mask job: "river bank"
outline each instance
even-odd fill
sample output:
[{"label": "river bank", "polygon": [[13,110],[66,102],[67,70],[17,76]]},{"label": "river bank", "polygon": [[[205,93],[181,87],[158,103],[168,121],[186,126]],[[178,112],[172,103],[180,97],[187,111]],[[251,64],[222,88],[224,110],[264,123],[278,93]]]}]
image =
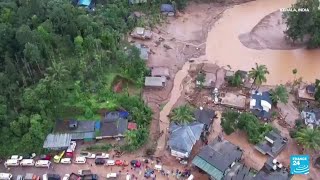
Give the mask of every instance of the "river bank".
[{"label": "river bank", "polygon": [[[280,83],[284,84],[295,79],[291,71],[296,68],[298,69],[298,77],[302,76],[304,80],[313,82],[317,74],[317,66],[320,62],[315,60],[320,54],[318,50],[310,51],[297,47],[283,46],[284,41],[272,42],[257,40],[261,36],[268,40],[267,34],[262,34],[272,30],[261,31],[261,29],[271,26],[281,32],[275,23],[281,14],[277,13],[271,14],[282,8],[289,7],[293,0],[285,0],[277,1],[273,0],[267,1],[258,0],[235,6],[218,4],[190,4],[182,15],[181,13],[177,19],[169,19],[166,25],[157,28],[158,34],[166,39],[172,49],[165,50],[154,47],[156,53],[152,55],[151,59],[148,63],[149,67],[156,66],[165,66],[170,68],[170,73],[171,79],[166,87],[161,90],[144,90],[144,98],[154,111],[154,115],[151,129],[153,140],[158,140],[156,148],[156,156],[163,157],[164,161],[172,166],[176,166],[174,161],[166,149],[167,129],[169,125],[168,115],[173,108],[185,100],[183,96],[188,88],[186,85],[191,79],[188,71],[191,65],[205,62],[217,65],[220,70],[230,65],[232,70],[249,70],[254,66],[255,62],[266,65],[270,72],[267,84],[273,86]],[[274,33],[269,36],[282,39],[280,34]],[[251,42],[258,42],[254,45],[261,47],[250,47]],[[310,177],[316,177],[316,171],[312,171]],[[269,50],[272,49],[281,49],[275,45],[282,46],[283,50]],[[288,159],[289,151],[282,159]],[[164,135],[159,135],[162,130]],[[304,66],[300,63],[304,60]],[[245,43],[249,41],[249,45]],[[253,162],[256,160],[248,160]]]}]

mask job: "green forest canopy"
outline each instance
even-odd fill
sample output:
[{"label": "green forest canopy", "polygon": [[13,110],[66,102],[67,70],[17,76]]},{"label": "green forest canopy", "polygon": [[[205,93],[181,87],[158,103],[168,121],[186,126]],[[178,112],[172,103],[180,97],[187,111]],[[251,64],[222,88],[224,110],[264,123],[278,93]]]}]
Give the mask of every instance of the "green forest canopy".
[{"label": "green forest canopy", "polygon": [[294,41],[301,40],[302,40],[307,37],[308,39],[308,47],[311,48],[316,48],[320,46],[320,11],[318,8],[320,7],[319,0],[298,0],[295,5],[294,3],[291,8],[299,10],[297,9],[301,8],[307,9],[310,11],[308,12],[286,12],[284,15],[288,28],[285,32],[288,37]]},{"label": "green forest canopy", "polygon": [[[72,6],[70,0],[1,0],[0,5],[0,99],[1,103],[0,110],[0,156],[16,153],[33,152],[39,153],[42,149],[44,138],[52,129],[54,121],[66,110],[75,108],[89,117],[101,108],[101,104],[111,102],[118,106],[126,106],[140,125],[147,127],[151,118],[151,112],[139,98],[113,94],[107,87],[108,74],[118,73],[125,77],[129,77],[140,86],[143,84],[143,78],[146,72],[146,67],[135,49],[129,57],[124,51],[125,42],[121,43],[125,34],[139,22],[130,13],[135,7],[130,7],[127,1],[119,0],[109,0],[107,5],[98,7],[93,14],[89,14],[83,9]],[[137,107],[132,111],[130,105]]]}]

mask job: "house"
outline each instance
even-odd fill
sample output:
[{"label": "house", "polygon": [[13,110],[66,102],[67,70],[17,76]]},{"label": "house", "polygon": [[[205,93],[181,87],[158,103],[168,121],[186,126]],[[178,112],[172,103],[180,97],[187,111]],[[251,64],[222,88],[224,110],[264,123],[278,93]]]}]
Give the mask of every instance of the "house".
[{"label": "house", "polygon": [[165,78],[170,79],[170,77],[169,68],[165,67],[152,67],[151,70],[151,76],[154,77],[167,77]]},{"label": "house", "polygon": [[[207,88],[214,88],[215,86],[216,79],[216,75],[213,73],[205,73],[205,78],[203,83],[202,81],[202,87]],[[201,82],[200,81],[196,81],[196,85],[199,86],[201,85]]]},{"label": "house", "polygon": [[265,135],[265,141],[262,142],[255,146],[255,149],[259,151],[261,153],[265,155],[267,154],[272,157],[276,157],[285,147],[288,141],[288,139],[284,137],[283,137],[278,133],[273,130],[274,131],[271,131]]},{"label": "house", "polygon": [[314,94],[315,96],[316,89],[315,85],[306,85],[308,86],[304,86],[303,88],[298,89],[297,95],[299,100],[306,101],[314,101],[315,99]]},{"label": "house", "polygon": [[128,125],[128,121],[124,115],[121,112],[117,111],[112,111],[114,112],[110,112],[106,113],[105,118],[101,121],[100,128],[100,135],[96,138],[98,139],[114,137],[124,137],[125,132],[127,131]]},{"label": "house", "polygon": [[134,44],[134,45],[138,50],[139,48],[140,54],[141,55],[139,55],[142,60],[148,60],[149,58],[149,56],[150,48],[147,47],[141,44],[137,43]]},{"label": "house", "polygon": [[48,134],[44,143],[43,148],[50,150],[66,150],[70,145],[71,139],[71,135],[69,134]]},{"label": "house", "polygon": [[166,85],[166,78],[164,77],[145,77],[145,87],[161,88],[165,87]]},{"label": "house", "polygon": [[238,162],[237,162],[233,164],[232,167],[227,170],[226,170],[225,174],[226,174],[223,178],[223,180],[252,180],[253,178],[253,173],[251,173],[251,168],[250,168],[245,165]]},{"label": "house", "polygon": [[236,94],[228,92],[223,95],[225,96],[220,96],[221,100],[221,105],[223,105],[227,107],[234,108],[238,109],[243,110],[246,108],[246,104],[247,98],[246,96],[240,94]]},{"label": "house", "polygon": [[258,172],[253,179],[254,180],[290,180],[292,176],[284,166],[275,159],[271,158],[268,158],[264,165]]},{"label": "house", "polygon": [[258,117],[263,119],[266,120],[270,118],[271,116],[271,112],[272,102],[270,93],[266,91],[264,92],[254,91],[251,93],[250,104],[250,109],[254,115],[255,114]]},{"label": "house", "polygon": [[216,117],[215,111],[211,109],[208,109],[201,107],[194,112],[194,113],[196,121],[200,122],[200,123],[204,124],[204,130],[207,131],[211,131],[212,126],[213,122]]},{"label": "house", "polygon": [[236,72],[228,70],[227,70],[225,74],[225,80],[229,80],[231,78],[237,73],[241,76],[242,82],[244,83],[249,80],[249,75],[247,71],[239,70],[236,71]]},{"label": "house", "polygon": [[140,27],[136,27],[130,34],[131,37],[143,40],[151,39],[152,37],[152,31],[148,30],[144,29],[146,28]]},{"label": "house", "polygon": [[170,124],[169,129],[169,136],[168,145],[172,156],[174,156],[181,159],[187,158],[189,157],[193,147],[200,138],[201,135],[203,130],[204,125],[198,122],[194,122],[186,125],[180,125],[173,123]]},{"label": "house", "polygon": [[306,91],[310,96],[314,97],[316,90],[316,86],[313,84],[309,85],[306,86]]},{"label": "house", "polygon": [[319,126],[320,124],[320,109],[306,109],[301,112],[301,117],[304,121],[306,125],[314,127],[312,126]]},{"label": "house", "polygon": [[71,119],[66,121],[62,120],[57,120],[55,124],[54,134],[55,133],[66,133],[71,135],[72,140],[78,140],[93,141],[95,138],[95,132],[100,130],[95,128],[97,127],[94,125],[98,122],[94,121],[79,121]]},{"label": "house", "polygon": [[230,168],[232,168],[236,162],[239,162],[242,156],[243,152],[239,147],[233,144],[226,140],[220,139],[222,138],[218,137],[211,143],[203,148],[198,155],[197,154],[193,160],[192,159],[192,164],[208,174],[209,175],[211,179],[220,180],[221,180],[230,172]]}]

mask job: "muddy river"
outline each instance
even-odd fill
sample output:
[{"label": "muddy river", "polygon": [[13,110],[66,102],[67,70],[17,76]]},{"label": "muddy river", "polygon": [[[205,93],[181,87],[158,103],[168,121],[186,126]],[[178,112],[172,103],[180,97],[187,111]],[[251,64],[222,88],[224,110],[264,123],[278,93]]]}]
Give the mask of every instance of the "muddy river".
[{"label": "muddy river", "polygon": [[289,7],[295,1],[291,0],[259,0],[236,6],[225,11],[223,15],[208,34],[206,49],[206,57],[209,62],[224,66],[230,65],[234,69],[250,70],[256,62],[267,66],[270,72],[267,84],[272,85],[280,83],[284,83],[288,81],[292,81],[294,77],[291,71],[296,67],[298,71],[298,77],[302,76],[304,81],[314,82],[315,78],[320,78],[319,68],[320,66],[320,50],[307,50],[303,49],[289,50],[268,50],[270,49],[261,50],[249,49],[242,44],[239,39],[239,35],[250,32],[259,22],[263,18],[267,15],[281,8]]}]

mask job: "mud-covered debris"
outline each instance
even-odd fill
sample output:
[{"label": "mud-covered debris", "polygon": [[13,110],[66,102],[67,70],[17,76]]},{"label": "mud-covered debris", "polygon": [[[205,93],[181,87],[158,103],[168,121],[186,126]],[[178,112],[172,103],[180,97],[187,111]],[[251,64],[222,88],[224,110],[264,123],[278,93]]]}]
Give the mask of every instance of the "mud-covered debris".
[{"label": "mud-covered debris", "polygon": [[150,48],[150,53],[155,54],[155,52],[151,49]]},{"label": "mud-covered debris", "polygon": [[161,37],[160,36],[158,40],[161,42],[163,42],[165,39]]},{"label": "mud-covered debris", "polygon": [[163,43],[163,47],[167,49],[172,49],[172,47],[168,46],[170,45],[164,44]]},{"label": "mud-covered debris", "polygon": [[157,40],[156,42],[155,40],[155,47],[158,47],[161,43],[161,42]]},{"label": "mud-covered debris", "polygon": [[170,41],[172,41],[176,40],[176,38],[171,38]]}]

